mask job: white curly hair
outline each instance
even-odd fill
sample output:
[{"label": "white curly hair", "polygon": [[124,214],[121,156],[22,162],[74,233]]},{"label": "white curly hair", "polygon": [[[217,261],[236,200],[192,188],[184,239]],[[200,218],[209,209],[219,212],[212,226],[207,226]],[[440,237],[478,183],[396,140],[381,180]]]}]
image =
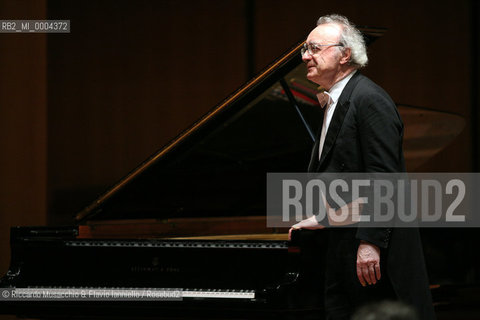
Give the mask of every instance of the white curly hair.
[{"label": "white curly hair", "polygon": [[346,48],[350,48],[351,50],[350,64],[355,66],[357,68],[361,68],[366,66],[368,62],[368,59],[365,41],[363,37],[361,32],[344,16],[336,14],[332,14],[320,17],[317,22],[317,25],[328,24],[332,23],[334,24],[338,24],[342,26],[342,32],[339,41],[343,46],[342,51]]}]

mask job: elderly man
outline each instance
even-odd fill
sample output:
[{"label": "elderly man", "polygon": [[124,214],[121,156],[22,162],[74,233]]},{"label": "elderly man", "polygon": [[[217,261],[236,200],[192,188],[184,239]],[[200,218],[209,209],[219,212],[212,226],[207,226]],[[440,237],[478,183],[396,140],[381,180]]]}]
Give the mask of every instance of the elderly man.
[{"label": "elderly man", "polygon": [[[309,34],[302,52],[302,57],[307,67],[307,78],[327,91],[318,95],[321,104],[325,104],[322,130],[314,146],[309,167],[309,172],[405,172],[405,167],[402,148],[403,125],[394,103],[386,92],[358,71],[368,63],[366,47],[361,33],[343,16],[329,15],[320,18],[315,29]],[[355,309],[366,303],[384,299],[398,299],[415,307],[421,319],[435,319],[434,315],[418,230],[414,229],[354,227],[346,228],[330,228],[324,229],[328,234],[328,247],[326,259],[325,304],[327,319],[350,319]],[[328,225],[328,221],[317,221],[315,215],[296,224],[290,229],[321,229]]]}]

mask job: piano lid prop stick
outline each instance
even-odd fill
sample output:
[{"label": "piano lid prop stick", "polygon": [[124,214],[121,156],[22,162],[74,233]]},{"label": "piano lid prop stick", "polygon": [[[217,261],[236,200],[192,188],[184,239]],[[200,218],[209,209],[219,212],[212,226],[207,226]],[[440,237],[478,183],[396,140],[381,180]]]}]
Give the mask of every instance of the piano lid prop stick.
[{"label": "piano lid prop stick", "polygon": [[314,135],[312,130],[308,124],[306,120],[298,106],[296,100],[284,78],[280,78],[280,84],[281,84],[290,102],[297,112],[304,126],[308,132],[313,142],[315,142],[315,135]]}]

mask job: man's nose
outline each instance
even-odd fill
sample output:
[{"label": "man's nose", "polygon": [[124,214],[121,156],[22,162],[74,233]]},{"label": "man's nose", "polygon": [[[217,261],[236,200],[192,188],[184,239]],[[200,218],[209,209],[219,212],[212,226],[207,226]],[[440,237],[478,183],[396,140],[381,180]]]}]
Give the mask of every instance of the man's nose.
[{"label": "man's nose", "polygon": [[302,56],[302,60],[305,62],[310,61],[312,57],[308,51],[306,51]]}]

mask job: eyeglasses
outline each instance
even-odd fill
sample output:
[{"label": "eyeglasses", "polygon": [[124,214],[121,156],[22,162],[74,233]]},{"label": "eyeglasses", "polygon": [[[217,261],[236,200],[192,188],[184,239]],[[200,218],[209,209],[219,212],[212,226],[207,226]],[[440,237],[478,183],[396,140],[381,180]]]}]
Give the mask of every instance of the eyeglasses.
[{"label": "eyeglasses", "polygon": [[343,48],[343,44],[339,43],[333,44],[321,44],[311,43],[309,44],[305,42],[301,50],[301,54],[302,56],[307,52],[312,56],[320,52],[325,48],[333,46],[342,46]]}]

